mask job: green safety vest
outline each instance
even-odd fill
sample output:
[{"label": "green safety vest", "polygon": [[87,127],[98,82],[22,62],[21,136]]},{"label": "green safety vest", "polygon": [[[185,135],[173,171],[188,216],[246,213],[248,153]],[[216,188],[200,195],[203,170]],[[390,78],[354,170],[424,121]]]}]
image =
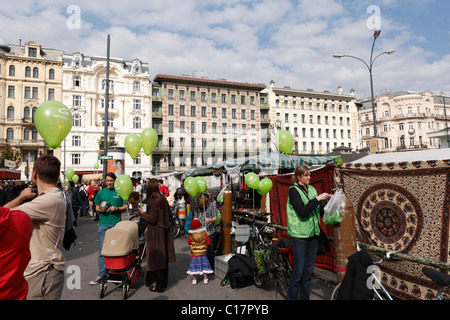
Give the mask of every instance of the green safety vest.
[{"label": "green safety vest", "polygon": [[[289,236],[296,238],[309,238],[315,235],[320,235],[320,229],[319,225],[320,221],[320,206],[318,205],[306,218],[302,218],[297,214],[295,210],[290,203],[289,197],[288,196],[287,205],[287,229]],[[301,189],[299,185],[296,183],[288,189],[296,188],[299,193],[304,204],[306,204],[312,199],[316,198],[318,194],[316,189],[310,185],[308,185],[308,195],[306,195],[306,191]]]}]

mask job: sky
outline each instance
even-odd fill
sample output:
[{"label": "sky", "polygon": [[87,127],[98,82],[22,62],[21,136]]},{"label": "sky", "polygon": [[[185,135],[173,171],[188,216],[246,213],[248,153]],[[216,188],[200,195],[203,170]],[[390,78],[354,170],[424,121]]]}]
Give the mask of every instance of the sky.
[{"label": "sky", "polygon": [[[398,91],[430,91],[450,97],[450,1],[446,0],[257,0],[95,0],[68,1],[64,0],[3,0],[0,9],[0,38],[10,44],[17,44],[35,40],[45,48],[58,49],[70,54],[80,52],[86,55],[106,56],[107,34],[111,37],[111,57],[129,60],[137,58],[149,64],[151,81],[158,74],[204,76],[213,79],[223,78],[230,81],[269,84],[272,79],[279,88],[287,86],[293,89],[336,92],[339,85],[347,95],[353,88],[358,99],[370,96],[369,70],[364,63],[353,58],[334,59],[332,54],[344,54],[357,57],[369,64],[374,31],[379,28],[382,32],[375,42],[373,58],[379,55],[372,68],[375,95]],[[392,55],[382,54],[389,50],[396,50]]]}]

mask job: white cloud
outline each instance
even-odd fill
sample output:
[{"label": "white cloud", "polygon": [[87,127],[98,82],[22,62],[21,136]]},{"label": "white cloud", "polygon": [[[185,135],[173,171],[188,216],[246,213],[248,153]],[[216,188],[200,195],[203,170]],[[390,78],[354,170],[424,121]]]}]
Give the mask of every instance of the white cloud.
[{"label": "white cloud", "polygon": [[[412,29],[412,21],[408,22],[395,16],[406,2],[388,0],[380,1],[364,0],[360,1],[338,0],[257,0],[155,0],[146,2],[135,0],[125,2],[84,0],[78,1],[18,0],[3,2],[0,11],[0,29],[9,31],[0,35],[6,42],[18,44],[18,38],[24,42],[34,40],[47,47],[63,50],[70,53],[79,51],[89,55],[106,55],[106,36],[111,33],[111,56],[127,59],[138,58],[149,63],[152,77],[157,73],[184,74],[201,73],[211,78],[225,78],[235,81],[267,83],[273,79],[277,86],[288,86],[299,89],[313,88],[318,91],[328,90],[333,91],[341,84],[347,94],[354,87],[359,98],[370,94],[368,71],[362,63],[351,59],[336,60],[332,58],[333,53],[352,54],[365,60],[369,57],[373,31],[367,28],[366,21],[369,15],[366,11],[368,6],[374,4],[381,7],[382,33],[375,46],[375,54],[391,49],[396,49],[395,55],[379,57],[374,67],[374,80],[377,93],[386,90],[445,90],[450,92],[450,84],[445,80],[450,72],[450,56],[441,56],[431,47],[425,30]],[[73,4],[78,5],[81,11],[81,30],[71,30],[67,28],[67,7]],[[422,10],[436,5],[436,1],[428,0],[424,3],[417,0],[407,2],[412,11],[415,5]]]}]

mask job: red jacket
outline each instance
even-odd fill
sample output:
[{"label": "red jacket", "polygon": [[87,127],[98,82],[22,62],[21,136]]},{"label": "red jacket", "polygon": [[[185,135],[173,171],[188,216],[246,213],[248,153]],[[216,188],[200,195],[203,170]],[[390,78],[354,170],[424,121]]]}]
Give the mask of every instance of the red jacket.
[{"label": "red jacket", "polygon": [[32,233],[33,225],[30,217],[25,212],[17,210],[11,211],[6,208],[0,207],[0,264],[1,268],[0,277],[0,300],[25,300],[28,292],[28,285],[23,274],[30,260],[31,256],[29,245]]}]

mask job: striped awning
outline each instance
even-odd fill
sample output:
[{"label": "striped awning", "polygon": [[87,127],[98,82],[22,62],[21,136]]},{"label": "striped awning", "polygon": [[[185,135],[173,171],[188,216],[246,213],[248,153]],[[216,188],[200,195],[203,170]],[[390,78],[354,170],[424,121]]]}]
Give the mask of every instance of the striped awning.
[{"label": "striped awning", "polygon": [[213,169],[219,169],[223,167],[234,167],[237,165],[241,164],[241,171],[250,171],[258,169],[281,169],[290,168],[294,169],[299,166],[303,165],[309,167],[317,165],[324,165],[331,162],[335,159],[341,157],[340,155],[336,156],[297,156],[272,153],[262,154],[247,157],[235,158],[221,162],[196,168],[191,169],[184,172],[186,176],[193,176],[208,175],[213,173]]}]

